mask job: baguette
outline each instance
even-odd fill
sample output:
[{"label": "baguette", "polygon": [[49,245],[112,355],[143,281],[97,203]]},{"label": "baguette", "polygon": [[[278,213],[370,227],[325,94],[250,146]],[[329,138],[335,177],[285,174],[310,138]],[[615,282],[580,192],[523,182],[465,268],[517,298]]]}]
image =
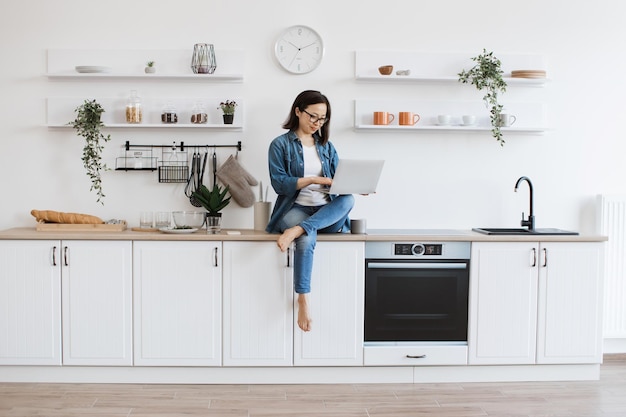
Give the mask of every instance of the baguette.
[{"label": "baguette", "polygon": [[38,210],[31,210],[31,215],[33,215],[39,223],[50,223],[73,224],[102,224],[105,222],[98,217],[90,215],[77,213],[70,213],[47,210],[40,211]]}]

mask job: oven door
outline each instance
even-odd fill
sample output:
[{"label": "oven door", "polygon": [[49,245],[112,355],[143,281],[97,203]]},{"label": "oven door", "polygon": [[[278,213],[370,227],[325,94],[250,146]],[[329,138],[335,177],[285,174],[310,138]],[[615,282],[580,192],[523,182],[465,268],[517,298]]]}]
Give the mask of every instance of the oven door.
[{"label": "oven door", "polygon": [[366,259],[365,302],[365,342],[445,341],[467,341],[469,272],[469,260],[394,260]]}]

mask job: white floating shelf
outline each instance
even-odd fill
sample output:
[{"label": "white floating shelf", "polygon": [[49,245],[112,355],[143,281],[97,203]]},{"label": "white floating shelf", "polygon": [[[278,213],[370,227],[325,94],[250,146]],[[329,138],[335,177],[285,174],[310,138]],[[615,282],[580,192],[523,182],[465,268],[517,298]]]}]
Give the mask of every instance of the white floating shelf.
[{"label": "white floating shelf", "polygon": [[49,79],[66,80],[83,80],[87,79],[94,80],[98,79],[107,80],[115,79],[130,80],[140,80],[144,81],[153,80],[188,81],[209,82],[243,82],[244,78],[242,74],[158,74],[150,74],[110,73],[88,73],[65,72],[61,73],[47,73],[46,75]]},{"label": "white floating shelf", "polygon": [[[362,75],[356,74],[356,80],[360,82],[383,83],[449,83],[454,83],[463,84],[458,81],[458,76],[425,77],[392,75],[385,76],[383,75]],[[521,78],[503,77],[504,81],[510,86],[544,87],[549,80],[545,78]]]},{"label": "white floating shelf", "polygon": [[[180,123],[162,124],[144,123],[136,124],[125,123],[123,124],[105,124],[104,128],[117,128],[140,129],[148,129],[152,128],[165,129],[202,129],[225,130],[242,130],[243,126],[236,124],[200,124]],[[49,124],[48,128],[71,128],[70,125]]]},{"label": "white floating shelf", "polygon": [[[491,131],[492,127],[482,126],[474,126],[452,125],[443,126],[433,125],[409,126],[387,125],[366,125],[363,124],[354,126],[356,131],[385,131],[408,132],[431,131],[455,131],[478,132],[484,132]],[[501,127],[502,132],[513,133],[527,133],[542,134],[548,129],[539,127],[524,127],[520,128],[510,127]]]}]

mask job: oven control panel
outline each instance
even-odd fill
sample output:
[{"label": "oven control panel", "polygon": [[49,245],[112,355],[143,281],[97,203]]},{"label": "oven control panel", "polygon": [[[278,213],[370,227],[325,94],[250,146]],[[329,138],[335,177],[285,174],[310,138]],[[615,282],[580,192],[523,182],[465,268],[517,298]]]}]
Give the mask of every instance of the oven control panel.
[{"label": "oven control panel", "polygon": [[459,259],[463,260],[470,259],[471,243],[459,241],[442,242],[432,241],[428,242],[402,241],[389,242],[387,241],[369,241],[365,243],[365,259],[388,259],[407,260],[419,258],[424,260],[431,259],[438,259],[442,260],[455,259]]},{"label": "oven control panel", "polygon": [[394,255],[398,256],[407,255],[414,255],[418,256],[425,255],[430,255],[441,256],[443,252],[442,251],[443,244],[433,244],[411,243],[394,243]]}]

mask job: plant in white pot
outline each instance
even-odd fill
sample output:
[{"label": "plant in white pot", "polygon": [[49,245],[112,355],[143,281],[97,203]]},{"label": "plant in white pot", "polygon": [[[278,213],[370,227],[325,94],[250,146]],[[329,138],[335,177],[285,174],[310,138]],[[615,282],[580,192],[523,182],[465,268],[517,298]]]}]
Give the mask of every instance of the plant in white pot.
[{"label": "plant in white pot", "polygon": [[102,153],[104,149],[104,142],[111,140],[110,135],[105,135],[100,132],[104,125],[101,120],[101,115],[105,111],[101,105],[95,100],[85,100],[84,103],[75,109],[77,116],[75,120],[69,123],[76,131],[77,134],[85,139],[85,144],[83,148],[82,160],[88,176],[91,180],[91,186],[90,191],[96,191],[97,195],[97,202],[104,204],[102,200],[105,196],[102,190],[102,184],[101,173],[109,169],[102,161]]},{"label": "plant in white pot", "polygon": [[230,203],[231,197],[229,194],[229,186],[227,185],[223,188],[216,183],[215,183],[210,191],[205,185],[201,185],[197,190],[193,192],[192,197],[203,207],[207,210],[207,216],[206,220],[207,226],[207,232],[215,234],[220,232],[221,228],[221,211]]},{"label": "plant in white pot", "polygon": [[145,72],[145,73],[149,74],[154,73],[156,72],[155,61],[149,61],[146,63]]},{"label": "plant in white pot", "polygon": [[501,61],[495,57],[492,52],[487,53],[486,49],[483,49],[483,53],[470,59],[476,62],[475,66],[468,70],[464,70],[458,74],[460,82],[473,84],[479,90],[486,90],[486,94],[483,97],[485,104],[490,107],[490,119],[492,127],[492,136],[503,146],[505,142],[502,136],[500,118],[503,107],[498,101],[498,94],[506,91],[507,84],[502,77]]}]

